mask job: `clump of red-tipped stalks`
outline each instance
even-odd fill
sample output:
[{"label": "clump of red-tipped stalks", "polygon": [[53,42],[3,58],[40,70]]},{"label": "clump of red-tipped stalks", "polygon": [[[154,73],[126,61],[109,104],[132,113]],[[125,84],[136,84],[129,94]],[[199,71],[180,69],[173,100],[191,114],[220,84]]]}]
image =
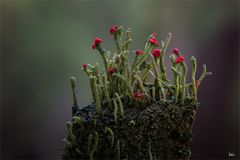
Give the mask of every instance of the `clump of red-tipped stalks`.
[{"label": "clump of red-tipped stalks", "polygon": [[[116,48],[113,53],[102,48],[103,40],[97,37],[92,44],[92,49],[96,49],[100,54],[103,60],[104,68],[100,69],[98,63],[94,65],[88,64],[83,64],[82,68],[89,78],[94,101],[90,106],[80,107],[77,100],[76,89],[76,79],[71,76],[71,81],[73,97],[73,104],[72,109],[73,117],[72,122],[67,122],[68,135],[64,140],[64,153],[63,158],[96,159],[163,159],[188,159],[191,153],[189,148],[192,138],[192,125],[195,118],[196,109],[198,105],[197,90],[204,77],[212,73],[206,71],[206,65],[203,65],[203,72],[199,79],[196,80],[195,76],[197,68],[197,63],[195,58],[191,57],[192,66],[191,73],[191,82],[187,82],[186,79],[188,69],[185,60],[184,55],[176,48],[173,49],[173,54],[170,54],[170,59],[172,64],[171,68],[174,76],[173,80],[168,79],[164,61],[167,54],[167,48],[172,37],[170,32],[165,41],[159,41],[156,33],[152,34],[148,37],[144,48],[138,49],[134,51],[128,51],[132,41],[130,27],[125,33],[123,27],[117,25],[110,28],[110,32],[113,36]],[[129,59],[129,54],[133,54],[135,57],[132,63]]]}]

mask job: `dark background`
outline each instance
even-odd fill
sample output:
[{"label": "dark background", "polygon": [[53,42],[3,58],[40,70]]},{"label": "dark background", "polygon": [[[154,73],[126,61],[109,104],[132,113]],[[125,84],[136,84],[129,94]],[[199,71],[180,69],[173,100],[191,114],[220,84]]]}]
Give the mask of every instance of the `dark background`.
[{"label": "dark background", "polygon": [[[199,97],[200,105],[194,127],[195,140],[192,144],[192,159],[227,159],[229,152],[236,154],[234,158],[239,157],[239,36],[239,1],[137,1],[121,2],[117,1],[6,1],[1,1],[1,137],[1,158],[6,159],[20,158],[41,159],[55,159],[61,157],[61,140],[66,134],[65,122],[71,119],[71,94],[69,82],[69,77],[73,75],[78,79],[79,99],[81,105],[89,104],[92,99],[87,77],[81,70],[81,64],[101,62],[99,54],[91,50],[90,45],[95,37],[102,37],[104,41],[103,46],[108,49],[113,49],[113,42],[109,31],[110,25],[117,24],[132,28],[134,40],[132,50],[142,48],[149,33],[157,32],[161,39],[165,39],[168,32],[173,32],[173,40],[168,50],[169,55],[173,47],[178,47],[186,56],[186,61],[190,66],[190,56],[194,55],[198,60],[198,75],[200,75],[202,64],[206,64],[209,71],[213,72],[212,76],[205,79],[199,89]],[[166,64],[169,65],[169,59]]]}]

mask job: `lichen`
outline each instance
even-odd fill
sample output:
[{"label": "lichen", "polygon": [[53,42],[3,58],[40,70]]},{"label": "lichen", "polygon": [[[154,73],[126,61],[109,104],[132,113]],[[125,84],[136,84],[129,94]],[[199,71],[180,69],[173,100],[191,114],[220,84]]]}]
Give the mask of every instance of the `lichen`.
[{"label": "lichen", "polygon": [[[148,37],[143,51],[139,49],[135,51],[135,57],[133,63],[129,62],[129,48],[132,41],[130,27],[124,34],[124,28],[121,26],[113,26],[110,30],[115,42],[116,50],[113,54],[109,51],[102,48],[102,38],[96,38],[92,45],[92,49],[98,50],[103,60],[104,69],[100,71],[98,63],[94,65],[88,64],[83,64],[83,70],[89,78],[93,96],[93,104],[86,106],[80,106],[77,99],[76,82],[75,78],[71,76],[71,84],[73,97],[72,116],[72,121],[67,122],[68,136],[63,139],[64,145],[64,150],[63,159],[118,159],[116,160],[125,159],[132,160],[147,159],[151,160],[164,159],[189,159],[191,154],[190,145],[193,139],[192,128],[194,120],[196,116],[196,111],[199,104],[197,97],[197,91],[203,78],[211,73],[206,71],[206,65],[203,65],[203,72],[199,79],[196,81],[197,62],[195,58],[191,57],[192,66],[191,73],[191,82],[187,83],[186,76],[187,78],[188,69],[184,55],[176,48],[170,56],[174,78],[172,82],[168,77],[165,65],[165,57],[167,54],[167,48],[172,37],[170,32],[165,41],[161,41],[161,49],[158,47],[159,43],[156,32]],[[153,80],[147,81],[151,75]]]}]

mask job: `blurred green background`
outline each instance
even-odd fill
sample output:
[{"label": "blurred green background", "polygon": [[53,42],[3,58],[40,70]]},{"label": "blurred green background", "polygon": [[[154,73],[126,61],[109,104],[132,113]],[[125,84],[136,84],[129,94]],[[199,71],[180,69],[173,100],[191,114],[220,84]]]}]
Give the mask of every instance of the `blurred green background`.
[{"label": "blurred green background", "polygon": [[[154,32],[158,33],[160,39],[165,39],[168,32],[173,32],[173,39],[168,50],[169,55],[173,47],[178,47],[188,58],[187,62],[190,66],[189,56],[193,55],[198,59],[199,67],[198,76],[201,71],[201,64],[206,63],[209,71],[213,71],[213,76],[205,79],[199,90],[199,99],[201,103],[194,128],[195,139],[192,145],[192,159],[227,159],[229,152],[234,153],[236,157],[239,157],[239,64],[239,1],[122,1],[28,1],[1,1],[1,158],[6,159],[18,158],[47,159],[61,158],[61,140],[66,134],[65,122],[71,119],[71,92],[69,82],[69,76],[74,76],[78,79],[79,99],[81,105],[86,105],[92,102],[88,78],[81,70],[82,63],[90,63],[101,62],[101,58],[98,53],[90,48],[95,37],[101,37],[104,41],[103,46],[110,51],[114,49],[113,39],[109,32],[111,25],[118,24],[132,28],[133,38],[132,50],[143,48],[148,35]],[[166,64],[169,65],[169,59]]]}]

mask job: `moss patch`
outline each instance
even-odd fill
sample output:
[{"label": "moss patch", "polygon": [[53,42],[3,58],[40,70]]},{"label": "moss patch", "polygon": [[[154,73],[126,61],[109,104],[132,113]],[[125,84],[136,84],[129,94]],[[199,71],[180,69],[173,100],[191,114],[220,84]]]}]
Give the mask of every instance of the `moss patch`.
[{"label": "moss patch", "polygon": [[[67,138],[67,144],[65,144],[65,152],[63,156],[64,159],[72,158],[81,159],[91,159],[91,152],[96,146],[96,150],[92,156],[93,159],[127,159],[131,160],[148,159],[187,159],[191,156],[190,146],[192,139],[192,126],[196,111],[196,105],[192,105],[190,102],[184,106],[180,106],[173,103],[156,103],[145,107],[137,106],[130,106],[125,108],[123,117],[118,117],[117,122],[115,122],[113,114],[106,109],[103,110],[102,115],[97,115],[96,111],[96,107],[94,104],[76,110],[75,116],[80,117],[80,121],[78,123],[74,118],[72,124],[73,124],[72,131],[76,138],[77,145],[74,145],[70,134]],[[96,138],[98,138],[97,147],[96,144]],[[111,134],[110,129],[114,135]],[[95,136],[97,132],[98,137]]]}]

